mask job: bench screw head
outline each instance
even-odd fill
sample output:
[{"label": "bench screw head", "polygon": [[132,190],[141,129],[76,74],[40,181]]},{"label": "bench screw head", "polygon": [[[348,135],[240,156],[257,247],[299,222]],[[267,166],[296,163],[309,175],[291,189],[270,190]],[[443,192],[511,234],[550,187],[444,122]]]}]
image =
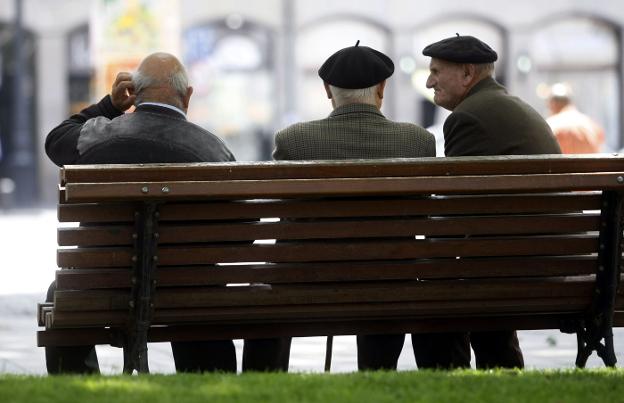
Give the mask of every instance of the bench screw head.
[{"label": "bench screw head", "polygon": [[145,186],[141,188],[141,192],[145,194],[149,192],[149,188],[146,186]]},{"label": "bench screw head", "polygon": [[159,233],[154,233],[154,235],[153,235],[155,239],[159,239]]},{"label": "bench screw head", "polygon": [[134,284],[136,284],[136,277],[132,277],[131,279],[131,283]]},{"label": "bench screw head", "polygon": [[132,256],[132,261],[135,262],[137,261],[137,256]]},{"label": "bench screw head", "polygon": [[129,301],[129,307],[132,308],[134,307],[134,301]]},{"label": "bench screw head", "polygon": [[153,256],[153,261],[158,261],[158,256]]},{"label": "bench screw head", "polygon": [[600,265],[598,268],[599,271],[602,272],[604,271],[604,266]]},{"label": "bench screw head", "polygon": [[624,177],[622,176],[618,176],[617,178],[617,182],[621,184],[624,183]]},{"label": "bench screw head", "polygon": [[132,235],[132,239],[137,239],[138,238],[138,234],[137,233],[133,233]]},{"label": "bench screw head", "polygon": [[170,188],[168,186],[164,186],[164,188],[163,186],[161,190],[162,192],[163,193],[168,193],[170,192]]}]

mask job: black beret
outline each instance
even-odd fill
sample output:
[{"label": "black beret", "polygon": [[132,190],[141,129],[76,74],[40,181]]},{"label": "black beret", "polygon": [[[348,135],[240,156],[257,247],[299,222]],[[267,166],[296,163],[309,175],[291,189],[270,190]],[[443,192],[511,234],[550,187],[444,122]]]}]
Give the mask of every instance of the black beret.
[{"label": "black beret", "polygon": [[444,39],[438,42],[429,45],[423,49],[423,55],[452,62],[461,63],[491,63],[497,60],[497,53],[485,43],[475,37],[469,36],[460,36],[457,33],[457,36]]},{"label": "black beret", "polygon": [[320,68],[318,72],[319,76],[326,82],[336,87],[348,89],[357,89],[368,88],[381,82],[392,75],[394,71],[394,65],[391,59],[381,52],[365,46],[359,46],[359,40],[356,45],[339,50],[327,59]]}]

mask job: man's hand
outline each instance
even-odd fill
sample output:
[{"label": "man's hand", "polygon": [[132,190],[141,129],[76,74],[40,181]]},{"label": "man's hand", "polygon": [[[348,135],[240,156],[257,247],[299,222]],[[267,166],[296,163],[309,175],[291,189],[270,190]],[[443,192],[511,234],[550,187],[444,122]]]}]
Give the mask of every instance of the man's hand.
[{"label": "man's hand", "polygon": [[111,100],[114,107],[121,111],[125,111],[131,107],[134,103],[136,98],[134,94],[134,87],[131,79],[132,77],[130,73],[126,72],[119,72],[113,84],[111,94]]}]

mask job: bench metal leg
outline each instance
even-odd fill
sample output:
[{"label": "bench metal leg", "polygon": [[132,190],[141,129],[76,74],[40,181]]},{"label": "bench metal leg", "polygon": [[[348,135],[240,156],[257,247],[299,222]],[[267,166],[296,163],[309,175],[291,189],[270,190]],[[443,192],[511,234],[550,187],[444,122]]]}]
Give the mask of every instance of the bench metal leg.
[{"label": "bench metal leg", "polygon": [[612,331],[616,292],[620,276],[623,207],[624,193],[610,191],[603,193],[602,200],[601,225],[599,240],[598,265],[596,275],[596,287],[592,304],[586,315],[585,323],[580,325],[577,334],[578,352],[576,362],[577,367],[583,368],[592,352],[595,350],[606,366],[613,367],[617,362],[614,349]]},{"label": "bench metal leg", "polygon": [[140,373],[149,373],[148,359],[147,334],[150,326],[153,307],[152,298],[155,286],[154,275],[157,263],[157,242],[158,236],[157,229],[158,215],[156,203],[145,203],[140,212],[135,213],[135,227],[136,231],[133,237],[135,241],[135,253],[133,257],[134,265],[132,297],[130,304],[131,320],[128,326],[127,336],[124,351],[124,373],[132,374],[134,370]]}]

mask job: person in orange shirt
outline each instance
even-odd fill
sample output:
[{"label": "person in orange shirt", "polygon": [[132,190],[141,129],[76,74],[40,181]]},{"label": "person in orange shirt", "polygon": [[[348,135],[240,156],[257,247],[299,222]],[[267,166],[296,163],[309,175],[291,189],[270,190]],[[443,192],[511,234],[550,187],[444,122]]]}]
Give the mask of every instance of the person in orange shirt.
[{"label": "person in orange shirt", "polygon": [[592,119],[578,110],[572,102],[572,92],[570,86],[564,83],[556,83],[551,88],[551,92],[548,101],[548,105],[551,115],[547,120],[564,154],[573,154],[596,153],[600,152],[605,140],[604,129]]}]

